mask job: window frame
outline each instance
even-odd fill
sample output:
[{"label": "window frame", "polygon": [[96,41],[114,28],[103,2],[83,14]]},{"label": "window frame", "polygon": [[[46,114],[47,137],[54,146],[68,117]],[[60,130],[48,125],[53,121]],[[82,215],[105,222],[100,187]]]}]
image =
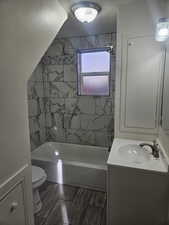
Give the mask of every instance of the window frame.
[{"label": "window frame", "polygon": [[[101,48],[97,48],[83,49],[79,49],[76,51],[77,65],[76,64],[77,70],[77,95],[80,96],[90,96],[105,97],[109,97],[110,95],[110,81],[111,83],[110,77],[111,77],[112,59],[111,48],[109,47],[103,47]],[[84,53],[89,53],[102,52],[105,51],[109,52],[110,56],[110,59],[109,72],[92,72],[82,73],[81,70],[81,54]],[[84,76],[108,76],[108,89],[109,87],[108,94],[106,95],[102,95],[98,94],[94,95],[88,94],[82,94],[81,88],[82,82],[82,77]]]}]

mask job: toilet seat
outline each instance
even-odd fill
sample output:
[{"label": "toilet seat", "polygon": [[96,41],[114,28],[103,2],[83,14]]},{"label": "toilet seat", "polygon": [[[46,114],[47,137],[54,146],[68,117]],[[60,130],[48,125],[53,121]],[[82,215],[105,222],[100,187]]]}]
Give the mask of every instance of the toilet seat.
[{"label": "toilet seat", "polygon": [[46,179],[47,176],[45,172],[42,168],[36,166],[32,166],[32,180],[33,188],[40,186]]}]

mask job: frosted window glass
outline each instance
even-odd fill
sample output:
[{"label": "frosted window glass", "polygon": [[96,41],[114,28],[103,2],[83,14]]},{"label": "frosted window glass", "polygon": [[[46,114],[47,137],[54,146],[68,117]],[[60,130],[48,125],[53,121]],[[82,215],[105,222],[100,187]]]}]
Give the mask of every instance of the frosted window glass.
[{"label": "frosted window glass", "polygon": [[105,75],[106,76],[83,76],[82,79],[82,84],[81,82],[82,88],[81,86],[82,94],[85,95],[109,95],[109,77]]},{"label": "frosted window glass", "polygon": [[94,52],[91,52],[81,53],[81,73],[85,73],[102,72],[109,72],[110,70],[110,53],[107,51],[98,51]]}]

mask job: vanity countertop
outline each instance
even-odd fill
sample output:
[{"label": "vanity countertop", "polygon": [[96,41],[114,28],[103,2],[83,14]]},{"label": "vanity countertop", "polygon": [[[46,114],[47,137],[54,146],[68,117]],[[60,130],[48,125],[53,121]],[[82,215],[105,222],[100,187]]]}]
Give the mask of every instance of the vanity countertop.
[{"label": "vanity countertop", "polygon": [[167,173],[168,171],[168,165],[165,159],[163,154],[160,151],[160,156],[157,160],[152,154],[149,153],[149,160],[141,162],[136,162],[126,159],[128,158],[122,157],[119,153],[119,149],[124,146],[129,145],[137,145],[144,142],[145,143],[150,143],[152,142],[135,140],[125,139],[120,139],[116,138],[118,139],[114,139],[109,156],[107,162],[108,166],[119,166],[128,167],[132,168],[145,170],[158,172]]}]

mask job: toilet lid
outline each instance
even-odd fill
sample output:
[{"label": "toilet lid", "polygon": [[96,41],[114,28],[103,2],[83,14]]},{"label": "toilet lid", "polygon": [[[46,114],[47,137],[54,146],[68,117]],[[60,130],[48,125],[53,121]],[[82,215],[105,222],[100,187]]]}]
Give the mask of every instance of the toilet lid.
[{"label": "toilet lid", "polygon": [[33,183],[38,181],[45,177],[46,177],[46,175],[45,171],[41,168],[36,166],[32,166],[32,181]]}]

